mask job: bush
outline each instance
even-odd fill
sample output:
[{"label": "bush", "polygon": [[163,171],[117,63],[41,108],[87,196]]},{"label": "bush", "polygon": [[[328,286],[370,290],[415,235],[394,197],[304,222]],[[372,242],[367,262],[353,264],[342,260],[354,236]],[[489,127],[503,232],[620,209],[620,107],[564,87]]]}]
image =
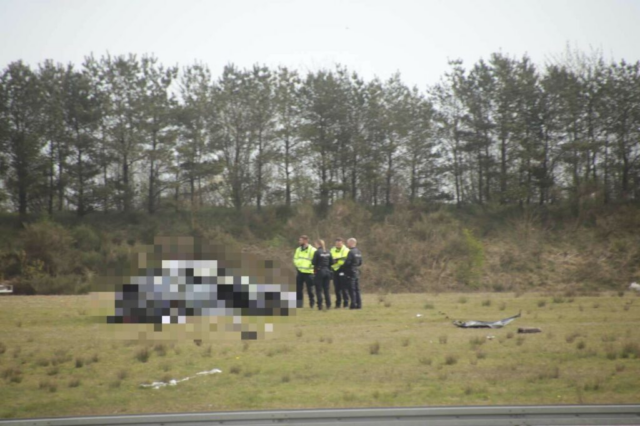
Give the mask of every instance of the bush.
[{"label": "bush", "polygon": [[148,348],[146,347],[142,347],[144,348],[141,348],[136,352],[135,357],[139,362],[146,363],[148,360],[150,356],[150,352]]},{"label": "bush", "polygon": [[46,221],[28,225],[23,234],[22,239],[28,264],[42,263],[44,271],[51,275],[56,275],[62,273],[73,271],[72,246],[74,241],[69,231],[58,224]]},{"label": "bush", "polygon": [[99,251],[101,247],[101,239],[99,235],[90,227],[85,225],[81,225],[76,227],[72,230],[71,234],[75,242],[75,247],[79,250],[84,252],[93,251]]},{"label": "bush", "polygon": [[463,259],[458,266],[456,272],[456,276],[459,282],[468,286],[475,288],[479,287],[485,257],[483,245],[473,234],[471,230],[467,229],[463,229],[462,239],[457,247],[459,251],[458,256],[462,256]]},{"label": "bush", "polygon": [[38,295],[67,294],[86,294],[90,289],[90,283],[87,282],[85,278],[79,275],[64,275],[60,276],[38,275],[31,278],[28,283]]},{"label": "bush", "polygon": [[454,365],[456,364],[458,360],[457,356],[453,355],[454,354],[450,354],[445,357],[445,364],[448,365]]}]

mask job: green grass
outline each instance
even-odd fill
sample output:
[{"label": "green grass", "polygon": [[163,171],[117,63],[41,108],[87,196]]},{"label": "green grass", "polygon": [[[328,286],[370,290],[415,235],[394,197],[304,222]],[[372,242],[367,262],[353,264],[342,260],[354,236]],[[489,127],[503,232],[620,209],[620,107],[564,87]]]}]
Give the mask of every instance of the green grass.
[{"label": "green grass", "polygon": [[[384,296],[388,307],[372,294],[365,295],[363,310],[300,311],[290,321],[294,324],[267,339],[249,342],[225,340],[196,343],[188,341],[140,343],[116,340],[101,335],[88,313],[87,296],[0,297],[0,381],[0,418],[140,413],[330,407],[446,405],[637,403],[640,398],[640,339],[640,298],[619,298],[614,291],[609,295],[575,297],[577,303],[559,303],[538,307],[543,294],[525,294],[515,297],[512,293],[468,294],[443,293],[426,295],[404,294]],[[521,311],[522,317],[502,330],[464,330],[452,326],[450,319],[495,320]],[[201,376],[177,385],[156,390],[139,388],[140,383],[181,378],[217,367],[223,374]],[[521,336],[513,334],[519,326],[539,326],[544,333]],[[425,296],[433,307],[425,308]],[[621,309],[631,299],[628,310]],[[470,303],[459,303],[462,296]],[[490,306],[481,302],[492,299]],[[509,307],[501,311],[502,302]]]}]

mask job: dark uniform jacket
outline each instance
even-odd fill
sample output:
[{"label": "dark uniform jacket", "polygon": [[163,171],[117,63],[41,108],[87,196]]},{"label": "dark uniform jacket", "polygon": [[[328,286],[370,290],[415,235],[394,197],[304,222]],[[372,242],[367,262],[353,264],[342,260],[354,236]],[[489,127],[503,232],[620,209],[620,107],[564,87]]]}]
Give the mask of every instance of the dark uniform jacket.
[{"label": "dark uniform jacket", "polygon": [[316,251],[312,260],[312,263],[316,271],[325,270],[330,270],[330,266],[332,263],[332,258],[330,252],[322,249],[323,248],[318,248]]},{"label": "dark uniform jacket", "polygon": [[356,247],[350,249],[349,253],[342,268],[348,276],[359,276],[359,268],[362,264],[362,255],[360,250]]}]

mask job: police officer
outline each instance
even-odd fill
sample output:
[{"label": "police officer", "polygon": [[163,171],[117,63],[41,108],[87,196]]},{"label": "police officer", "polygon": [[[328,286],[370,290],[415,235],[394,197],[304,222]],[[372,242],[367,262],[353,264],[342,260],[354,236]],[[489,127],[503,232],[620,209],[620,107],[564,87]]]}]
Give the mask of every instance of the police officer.
[{"label": "police officer", "polygon": [[330,290],[331,268],[331,254],[326,249],[324,240],[319,239],[314,242],[316,249],[312,262],[315,273],[315,284],[318,303],[318,309],[322,311],[323,299],[324,294],[325,305],[328,310],[331,306]]},{"label": "police officer", "polygon": [[347,244],[349,251],[343,267],[345,269],[345,273],[347,277],[348,287],[351,300],[350,309],[361,309],[361,297],[359,283],[359,269],[362,264],[362,255],[360,251],[357,247],[357,240],[354,238],[348,238]]},{"label": "police officer", "polygon": [[299,239],[299,245],[294,254],[293,262],[297,270],[296,284],[297,290],[297,307],[299,308],[303,307],[303,298],[304,284],[306,283],[311,308],[313,308],[315,304],[315,299],[313,290],[314,282],[314,271],[312,263],[313,257],[316,250],[315,248],[309,245],[309,238],[305,235],[301,235]]},{"label": "police officer", "polygon": [[330,252],[332,259],[333,278],[336,297],[336,302],[335,307],[339,309],[342,305],[345,308],[349,306],[349,294],[346,279],[345,271],[343,267],[348,254],[349,250],[344,244],[342,238],[337,238],[335,241],[335,245]]}]

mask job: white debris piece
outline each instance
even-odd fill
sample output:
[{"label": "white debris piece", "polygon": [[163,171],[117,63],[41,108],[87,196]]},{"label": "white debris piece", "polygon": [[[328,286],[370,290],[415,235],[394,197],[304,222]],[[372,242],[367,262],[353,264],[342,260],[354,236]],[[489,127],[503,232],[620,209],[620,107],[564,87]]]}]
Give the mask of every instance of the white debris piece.
[{"label": "white debris piece", "polygon": [[640,284],[634,282],[630,284],[629,289],[630,290],[640,291]]},{"label": "white debris piece", "polygon": [[211,369],[213,370],[199,372],[195,375],[207,375],[221,373],[223,372],[219,369]]},{"label": "white debris piece", "polygon": [[149,384],[141,384],[140,387],[144,388],[148,388],[159,389],[163,387],[170,386],[175,386],[179,383],[186,381],[199,375],[207,375],[211,374],[222,373],[222,371],[218,369],[211,369],[213,370],[204,371],[196,373],[196,376],[186,377],[182,379],[172,379],[167,382],[163,382],[159,381],[157,382],[153,382]]},{"label": "white debris piece", "polygon": [[154,382],[150,384],[141,384],[140,387],[147,388],[152,387],[150,388],[157,389],[167,386],[167,383],[163,382]]},{"label": "white debris piece", "polygon": [[486,338],[489,340],[492,340],[496,337],[492,335],[488,335]]},{"label": "white debris piece", "polygon": [[416,313],[416,317],[420,318],[421,317],[424,315],[418,313],[417,315]]}]

